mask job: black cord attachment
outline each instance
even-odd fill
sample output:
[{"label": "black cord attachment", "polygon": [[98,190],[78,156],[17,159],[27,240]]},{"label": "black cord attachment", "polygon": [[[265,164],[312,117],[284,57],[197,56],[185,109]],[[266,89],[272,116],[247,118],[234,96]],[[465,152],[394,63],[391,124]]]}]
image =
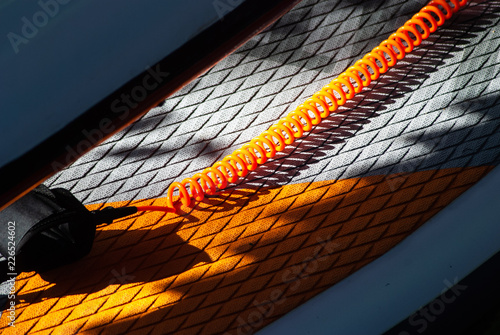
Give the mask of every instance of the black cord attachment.
[{"label": "black cord attachment", "polygon": [[[134,207],[127,207],[119,208],[107,207],[102,210],[90,211],[68,190],[60,188],[50,189],[42,184],[0,212],[0,266],[0,283],[10,278],[7,273],[19,274],[20,272],[35,271],[41,273],[68,263],[74,262],[88,254],[91,250],[95,236],[97,226],[101,224],[110,224],[115,220],[136,213],[138,209]],[[8,257],[15,260],[15,267],[8,268]]]},{"label": "black cord attachment", "polygon": [[90,211],[97,224],[111,224],[114,220],[118,219],[137,213],[137,207],[122,207],[116,208],[108,206],[101,210]]}]

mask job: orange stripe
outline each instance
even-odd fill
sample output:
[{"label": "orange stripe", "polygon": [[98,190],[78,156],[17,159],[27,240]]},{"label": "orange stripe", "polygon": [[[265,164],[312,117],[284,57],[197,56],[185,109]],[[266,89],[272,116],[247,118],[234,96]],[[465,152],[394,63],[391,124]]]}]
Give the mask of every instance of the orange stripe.
[{"label": "orange stripe", "polygon": [[[91,254],[80,261],[42,275],[31,273],[20,275],[17,282],[16,329],[8,328],[6,315],[2,316],[0,323],[3,333],[37,333],[68,334],[78,332],[92,334],[143,333],[162,334],[166,332],[215,334],[224,332],[245,334],[259,329],[378,257],[398,243],[492,169],[492,167],[472,167],[419,172],[404,175],[374,176],[336,181],[323,181],[256,190],[247,189],[223,192],[205,200],[194,209],[180,208],[186,215],[152,213],[131,217],[99,230]],[[137,205],[164,205],[165,199],[133,201]],[[104,205],[87,206],[93,210]],[[119,206],[129,204],[123,202],[112,204]]]}]

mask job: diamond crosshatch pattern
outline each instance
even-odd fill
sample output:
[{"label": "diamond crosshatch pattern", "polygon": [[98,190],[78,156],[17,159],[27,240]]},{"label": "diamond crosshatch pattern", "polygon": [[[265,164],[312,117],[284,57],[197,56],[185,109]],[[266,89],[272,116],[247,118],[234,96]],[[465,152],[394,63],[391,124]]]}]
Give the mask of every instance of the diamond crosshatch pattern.
[{"label": "diamond crosshatch pattern", "polygon": [[[19,315],[18,329],[41,333],[137,334],[170,332],[192,334],[254,332],[375,259],[405,238],[498,164],[500,149],[500,39],[500,1],[472,1],[409,55],[309,133],[235,185],[197,205],[194,209],[183,207],[180,215],[152,213],[126,219],[99,230],[92,253],[81,261],[42,276],[32,273],[18,278]],[[284,17],[126,129],[117,134],[47,181],[50,187],[66,187],[93,209],[109,202],[163,205],[169,183],[194,175],[252,139],[363,56],[426,4],[422,1],[303,1]]]},{"label": "diamond crosshatch pattern", "polygon": [[[263,33],[257,36],[206,73],[179,91],[132,126],[121,132],[48,181],[49,185],[67,187],[87,203],[148,198],[164,196],[170,182],[181,180],[209,166],[260,133],[364,55],[423,6],[421,1],[359,3],[330,1],[317,3],[305,1]],[[325,120],[310,134],[278,157],[275,166],[284,165],[278,170],[265,166],[247,178],[248,183],[254,177],[268,179],[251,185],[279,185],[297,181],[326,180],[403,171],[408,172],[432,168],[492,164],[496,164],[498,137],[488,138],[494,132],[498,121],[497,105],[500,67],[498,63],[499,32],[493,28],[498,24],[497,3],[470,4],[397,65],[353,101],[339,109],[340,113]],[[287,169],[287,160],[309,170],[295,175]],[[487,153],[481,150],[484,145],[491,150]]]}]

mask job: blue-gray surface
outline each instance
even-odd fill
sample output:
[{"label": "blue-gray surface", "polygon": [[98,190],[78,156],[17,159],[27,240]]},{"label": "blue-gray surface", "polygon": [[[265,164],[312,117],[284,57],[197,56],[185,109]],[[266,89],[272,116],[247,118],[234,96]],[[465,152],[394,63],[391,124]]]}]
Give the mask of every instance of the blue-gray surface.
[{"label": "blue-gray surface", "polygon": [[[39,1],[0,1],[0,110],[3,116],[0,125],[0,167],[33,147],[64,126],[129,80],[179,47],[200,31],[218,20],[223,13],[214,4],[213,0],[140,1],[110,2],[96,1],[43,0]],[[160,69],[165,73],[169,69]]]},{"label": "blue-gray surface", "polygon": [[[401,243],[382,256],[324,292],[308,301],[260,331],[258,335],[277,334],[312,334],[316,335],[327,334],[357,335],[362,334],[381,334],[414,313],[419,306],[423,306],[430,302],[498,252],[500,236],[500,227],[499,222],[500,212],[498,190],[500,186],[500,168],[497,167],[485,177]],[[414,326],[414,334],[423,333],[423,328],[428,322],[421,314],[407,321],[410,326]],[[448,292],[442,302],[451,301],[467,288],[463,285],[458,287],[458,291]],[[400,335],[410,335],[407,331]]]},{"label": "blue-gray surface", "polygon": [[[305,100],[386,38],[424,5],[423,1],[316,1],[303,2],[267,30],[252,39],[237,51],[148,113],[132,126],[117,134],[47,182],[51,185],[69,188],[86,203],[139,199],[165,196],[169,184],[199,172],[250,140]],[[275,159],[249,174],[240,186],[259,187],[301,182],[350,178],[370,175],[420,171],[424,170],[497,164],[500,152],[500,91],[500,38],[498,1],[470,3],[420,46],[349,103],[339,108],[340,112],[326,119],[311,132],[277,155]]]},{"label": "blue-gray surface", "polygon": [[[397,29],[427,2],[421,1],[328,1],[306,0],[269,28],[146,115],[132,126],[119,133],[47,181],[48,185],[68,188],[86,203],[164,197],[169,185],[204,169],[253,138],[305,100]],[[238,186],[257,188],[266,186],[458,167],[498,165],[500,152],[500,1],[472,1],[419,47],[377,81],[308,134],[244,179]],[[386,255],[332,288],[334,298],[321,296],[263,332],[313,334],[361,334],[382,332],[440,293],[447,283],[464,276],[497,250],[499,233],[494,221],[499,200],[495,190],[499,172],[495,169],[487,178]],[[411,259],[406,253],[422,243],[429,245],[427,252]],[[472,210],[465,205],[476,198],[484,201]],[[416,281],[416,273],[436,276]],[[386,319],[385,309],[393,306],[392,318]],[[299,319],[298,314],[309,315],[310,319]]]}]

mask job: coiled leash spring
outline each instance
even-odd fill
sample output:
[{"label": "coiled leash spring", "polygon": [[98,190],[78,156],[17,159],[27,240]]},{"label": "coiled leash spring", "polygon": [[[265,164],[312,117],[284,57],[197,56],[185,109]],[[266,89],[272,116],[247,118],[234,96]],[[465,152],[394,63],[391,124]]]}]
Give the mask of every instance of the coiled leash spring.
[{"label": "coiled leash spring", "polygon": [[[101,224],[111,224],[114,220],[142,211],[177,212],[173,200],[175,188],[179,190],[179,199],[184,205],[189,206],[193,197],[196,201],[202,201],[205,194],[212,195],[257,168],[311,129],[357,93],[402,59],[456,12],[467,3],[467,0],[432,0],[392,35],[360,60],[267,130],[220,161],[192,177],[170,184],[167,194],[167,206],[110,207],[90,212],[69,191],[62,189],[49,189],[42,185],[0,212],[1,221],[18,226],[14,237],[7,226],[0,226],[2,236],[11,236],[0,244],[0,282],[7,280],[9,275],[14,278],[21,271],[44,271],[83,257],[90,251],[94,239],[96,227]],[[10,267],[10,260],[12,245],[17,249],[18,263],[15,274]]]},{"label": "coiled leash spring", "polygon": [[175,212],[173,197],[175,189],[179,189],[179,198],[185,206],[190,206],[192,197],[197,201],[202,201],[205,194],[214,195],[217,190],[221,190],[227,187],[228,183],[236,183],[240,177],[245,177],[248,173],[264,163],[304,134],[345,103],[347,99],[351,99],[365,87],[378,78],[417,46],[462,7],[466,5],[467,0],[432,0],[393,34],[361,59],[282,119],[258,136],[220,161],[189,178],[170,184],[167,193],[167,206],[142,207],[138,210],[149,210],[171,212]]}]

